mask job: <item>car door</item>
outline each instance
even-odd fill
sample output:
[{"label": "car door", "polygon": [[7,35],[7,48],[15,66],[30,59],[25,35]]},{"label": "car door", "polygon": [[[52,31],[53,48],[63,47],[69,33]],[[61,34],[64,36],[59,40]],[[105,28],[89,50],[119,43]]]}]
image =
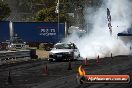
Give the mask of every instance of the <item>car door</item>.
[{"label": "car door", "polygon": [[76,60],[78,57],[80,57],[80,53],[78,49],[75,44],[73,44],[74,52],[74,56]]}]

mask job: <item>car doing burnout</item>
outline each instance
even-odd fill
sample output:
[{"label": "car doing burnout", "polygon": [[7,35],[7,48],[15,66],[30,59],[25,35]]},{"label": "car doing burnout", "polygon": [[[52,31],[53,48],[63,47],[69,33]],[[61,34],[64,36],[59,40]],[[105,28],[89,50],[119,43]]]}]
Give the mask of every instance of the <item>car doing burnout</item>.
[{"label": "car doing burnout", "polygon": [[65,60],[76,60],[80,57],[80,53],[78,49],[74,43],[68,43],[70,44],[64,43],[59,43],[55,44],[53,49],[49,52],[49,61]]}]

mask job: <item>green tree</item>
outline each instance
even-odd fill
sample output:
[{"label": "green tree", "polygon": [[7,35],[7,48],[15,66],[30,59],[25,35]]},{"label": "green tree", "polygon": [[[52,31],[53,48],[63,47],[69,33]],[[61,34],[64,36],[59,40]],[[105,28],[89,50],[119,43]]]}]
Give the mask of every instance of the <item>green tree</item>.
[{"label": "green tree", "polygon": [[[38,12],[34,18],[35,21],[39,21],[50,22],[57,22],[58,18],[58,14],[56,13],[55,12],[55,8],[53,7],[49,7],[51,8],[45,8],[39,11]],[[63,10],[60,14],[59,12],[59,17],[60,19],[59,18],[60,22],[62,22],[66,21],[66,18],[67,16]]]},{"label": "green tree", "polygon": [[11,11],[7,4],[3,3],[4,2],[0,1],[0,21],[6,19],[8,16],[9,18],[9,16],[11,12]]},{"label": "green tree", "polygon": [[[56,12],[55,14],[56,7],[56,3],[58,3],[54,0],[42,0],[46,2],[44,3],[49,3],[49,5],[48,5],[44,8],[36,13],[34,17],[32,18],[36,21],[40,21],[49,22],[57,22],[58,20],[58,15]],[[60,17],[59,21],[61,22],[65,22],[67,19],[67,15],[68,17],[66,9],[66,5],[63,1],[63,0],[62,1],[60,0],[59,10],[59,19]]]}]

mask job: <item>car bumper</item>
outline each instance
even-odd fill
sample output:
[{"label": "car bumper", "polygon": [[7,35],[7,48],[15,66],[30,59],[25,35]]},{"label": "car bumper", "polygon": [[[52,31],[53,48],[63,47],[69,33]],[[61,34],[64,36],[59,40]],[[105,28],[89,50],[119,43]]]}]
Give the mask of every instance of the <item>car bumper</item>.
[{"label": "car bumper", "polygon": [[73,59],[73,55],[72,54],[68,54],[62,53],[64,54],[55,54],[49,55],[49,58],[57,60],[64,60]]}]

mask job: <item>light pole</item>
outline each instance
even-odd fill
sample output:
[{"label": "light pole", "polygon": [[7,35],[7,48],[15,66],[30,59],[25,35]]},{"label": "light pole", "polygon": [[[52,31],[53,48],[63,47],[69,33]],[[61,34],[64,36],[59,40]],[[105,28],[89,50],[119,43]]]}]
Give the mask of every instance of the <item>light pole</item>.
[{"label": "light pole", "polygon": [[59,39],[59,19],[60,21],[59,17],[59,2],[60,4],[59,0],[58,0],[55,13],[57,13],[58,15],[58,41]]},{"label": "light pole", "polygon": [[59,0],[58,1],[58,42],[59,40],[60,35],[59,30],[59,19],[60,21],[59,16]]}]

